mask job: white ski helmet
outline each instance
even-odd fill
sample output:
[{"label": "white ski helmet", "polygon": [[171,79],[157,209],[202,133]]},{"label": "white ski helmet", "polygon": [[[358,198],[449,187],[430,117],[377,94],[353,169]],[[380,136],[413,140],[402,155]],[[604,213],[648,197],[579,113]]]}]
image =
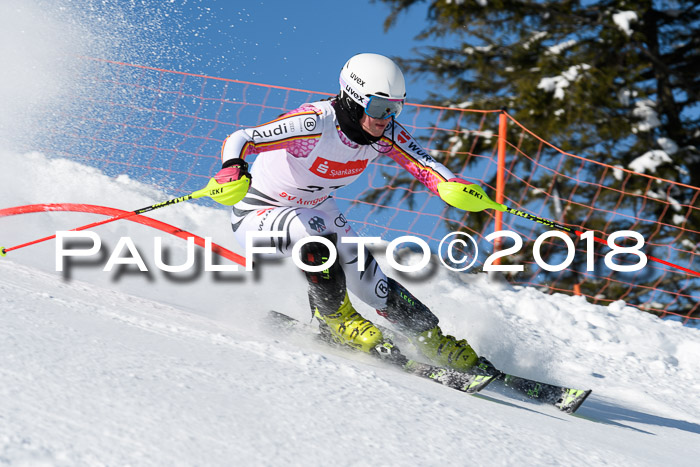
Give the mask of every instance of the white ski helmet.
[{"label": "white ski helmet", "polygon": [[401,111],[406,98],[405,82],[404,77],[399,67],[390,59],[382,55],[370,53],[363,53],[354,56],[347,61],[341,70],[340,77],[340,91],[343,98],[343,93],[363,109],[369,116],[382,119],[398,115]]}]

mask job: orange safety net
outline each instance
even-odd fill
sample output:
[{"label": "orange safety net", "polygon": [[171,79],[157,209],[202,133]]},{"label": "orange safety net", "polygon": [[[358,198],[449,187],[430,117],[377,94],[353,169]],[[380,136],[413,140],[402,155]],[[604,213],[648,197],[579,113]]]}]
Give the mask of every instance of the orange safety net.
[{"label": "orange safety net", "polygon": [[[85,162],[113,175],[122,175],[164,188],[176,196],[200,189],[220,167],[220,147],[226,136],[238,129],[264,123],[305,103],[328,98],[336,94],[317,92],[172,71],[98,59],[85,59],[87,70],[81,92],[72,97],[72,104],[56,113],[56,121],[47,123],[48,137],[33,141],[27,148]],[[501,169],[503,204],[582,230],[593,230],[602,238],[618,230],[640,231],[646,240],[645,251],[661,259],[698,272],[698,232],[686,227],[687,220],[699,215],[700,189],[562,152],[506,114],[508,123]],[[336,198],[358,234],[392,239],[405,235],[416,235],[429,243],[434,252],[446,234],[461,229],[476,238],[480,253],[475,259],[477,269],[494,250],[494,244],[484,238],[494,231],[495,212],[464,213],[448,206],[388,158],[381,157],[369,166],[360,180],[338,192]],[[591,302],[606,304],[619,299],[662,316],[672,315],[697,320],[700,285],[698,277],[655,263],[633,273],[614,272],[601,265],[608,247],[596,245],[593,255],[597,264],[593,272],[581,267],[588,245],[576,238],[576,261],[568,268],[555,273],[543,271],[532,256],[533,241],[547,229],[536,223],[503,213],[502,228],[516,233],[525,241],[520,251],[503,259],[505,263],[523,264],[525,271],[509,275],[512,282],[536,287],[547,292],[584,294]],[[434,158],[468,181],[481,185],[494,200],[497,194],[499,118],[504,112],[407,104],[399,120]],[[567,252],[562,241],[550,238],[540,248],[541,256],[551,264],[559,264]],[[672,197],[678,189],[695,192],[689,203],[677,203]]]},{"label": "orange safety net", "polygon": [[[605,304],[618,300],[630,300],[631,304],[662,316],[672,315],[689,319],[699,311],[699,232],[687,226],[690,219],[697,219],[700,214],[700,189],[676,181],[668,180],[564,152],[528,130],[520,123],[508,116],[518,138],[507,141],[508,158],[504,172],[507,185],[519,186],[519,190],[506,190],[506,204],[529,207],[531,212],[544,217],[548,215],[567,226],[583,230],[593,230],[603,238],[621,229],[641,233],[645,243],[642,251],[658,260],[635,272],[623,273],[599,266],[592,271],[578,269],[572,282],[571,268],[548,276],[546,286],[549,291],[582,294],[595,303]],[[536,224],[525,226],[504,217],[504,225],[531,240],[540,230]],[[538,279],[542,268],[533,265],[531,273],[518,282],[535,286],[543,285]],[[594,257],[600,261],[611,249],[604,247],[595,249]],[[584,257],[588,247],[578,241],[577,253]],[[548,242],[547,247],[551,251],[562,247],[561,242]],[[682,191],[687,202],[679,202],[673,198]],[[531,180],[548,181],[546,185],[533,185]],[[533,151],[524,151],[524,147],[537,148]],[[528,196],[535,189],[536,196]]]}]

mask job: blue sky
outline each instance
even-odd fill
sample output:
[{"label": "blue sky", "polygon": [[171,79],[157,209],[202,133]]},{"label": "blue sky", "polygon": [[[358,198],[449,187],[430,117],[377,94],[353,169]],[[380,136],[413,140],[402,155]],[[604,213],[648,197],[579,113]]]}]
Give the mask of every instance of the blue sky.
[{"label": "blue sky", "polygon": [[[348,58],[360,52],[376,52],[392,57],[410,57],[414,48],[421,44],[413,39],[426,25],[427,7],[423,4],[401,14],[396,26],[385,32],[383,24],[391,10],[382,2],[362,1],[316,0],[293,2],[281,0],[23,0],[19,2],[0,2],[0,62],[13,64],[7,69],[0,69],[0,99],[5,110],[0,116],[0,138],[14,142],[12,146],[23,147],[23,136],[45,129],[45,114],[55,115],[79,90],[86,56],[191,73],[327,93],[337,93],[339,71]],[[420,102],[431,88],[424,78],[419,80],[407,75],[408,102]]]},{"label": "blue sky", "polygon": [[[349,57],[359,52],[372,52],[392,56],[408,57],[419,43],[413,39],[426,24],[427,8],[423,4],[401,15],[397,25],[385,33],[383,23],[389,13],[389,8],[381,2],[352,2],[333,0],[319,0],[292,2],[283,0],[228,1],[220,0],[175,0],[170,2],[150,1],[118,4],[107,0],[107,6],[95,4],[100,20],[116,16],[127,15],[126,21],[146,30],[137,42],[117,50],[118,55],[130,57],[141,64],[235,79],[334,93],[338,86],[337,79],[340,68]],[[416,100],[425,95],[426,85],[409,78],[409,96]]]}]

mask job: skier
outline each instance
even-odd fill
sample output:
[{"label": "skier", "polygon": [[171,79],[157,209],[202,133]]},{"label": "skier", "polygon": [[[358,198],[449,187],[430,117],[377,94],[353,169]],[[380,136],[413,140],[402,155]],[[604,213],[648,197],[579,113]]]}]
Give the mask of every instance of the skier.
[{"label": "skier", "polygon": [[[231,222],[236,239],[244,246],[247,231],[283,231],[284,235],[269,242],[280,256],[290,256],[295,242],[309,236],[323,236],[335,246],[339,258],[328,270],[321,272],[305,272],[309,287],[308,295],[312,312],[325,332],[330,332],[335,341],[369,353],[375,352],[384,339],[380,330],[356,311],[348,297],[348,289],[405,333],[422,353],[437,364],[465,371],[487,360],[479,358],[468,342],[443,333],[434,314],[397,281],[386,276],[368,250],[364,250],[364,268],[358,268],[358,244],[341,242],[344,237],[357,237],[331,196],[333,192],[357,179],[370,162],[381,155],[390,157],[439,196],[437,186],[444,181],[467,183],[431,157],[395,119],[401,112],[406,97],[404,76],[392,59],[376,54],[364,53],[351,57],[340,70],[340,93],[332,99],[303,105],[266,124],[236,131],[227,137],[222,147],[222,170],[214,177],[220,182],[235,180],[247,172],[246,156],[258,154],[251,169],[252,183],[247,195],[233,207]],[[301,259],[308,266],[324,265],[331,251],[323,243],[311,242],[301,248]]]}]

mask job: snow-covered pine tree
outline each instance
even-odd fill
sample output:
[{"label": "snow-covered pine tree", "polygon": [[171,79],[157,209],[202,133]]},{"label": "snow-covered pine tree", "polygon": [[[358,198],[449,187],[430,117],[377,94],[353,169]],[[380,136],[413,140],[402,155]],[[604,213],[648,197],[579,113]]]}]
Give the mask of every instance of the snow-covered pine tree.
[{"label": "snow-covered pine tree", "polygon": [[[411,58],[397,58],[404,69],[419,79],[430,79],[433,91],[425,103],[448,106],[467,103],[474,109],[508,108],[508,112],[534,132],[567,152],[700,188],[700,106],[697,99],[700,86],[700,4],[694,0],[643,1],[608,0],[600,1],[522,0],[429,0],[425,27],[416,38],[431,44],[419,48]],[[654,243],[682,242],[685,246],[677,258],[687,264],[691,255],[697,258],[700,241],[700,201],[698,191],[677,186],[659,190],[641,176],[624,181],[626,191],[635,190],[669,202],[629,206],[642,218],[658,220],[661,224],[641,223],[636,227],[646,237],[654,230]],[[651,282],[656,288],[691,291],[700,288],[697,280],[683,274],[665,274],[661,282],[651,273],[634,278],[640,286]],[[389,28],[397,24],[403,11],[422,3],[417,0],[381,0],[391,11],[384,25]],[[675,301],[668,310],[686,314],[696,305],[689,293]],[[632,303],[649,301],[649,289],[639,288],[624,298]],[[569,204],[564,214],[566,222],[581,222],[576,204]],[[552,186],[551,175],[543,173],[531,184],[543,187]],[[586,228],[604,228],[608,219],[587,219]],[[604,292],[605,298],[614,300],[623,292],[614,285]],[[564,198],[573,188],[563,180],[555,180]],[[596,295],[598,285],[590,281],[583,283],[584,293]],[[594,187],[576,186],[577,196],[585,198]],[[600,208],[619,200],[611,196],[597,199]],[[630,222],[617,221],[606,230],[627,229]],[[582,279],[573,271],[564,278],[570,285]],[[584,269],[584,255],[578,255],[573,269]],[[527,160],[518,160],[514,169],[526,171]],[[512,179],[506,191],[519,191],[518,181]],[[672,228],[681,224],[685,229],[681,238]],[[454,170],[464,163],[457,158],[450,161]],[[442,140],[439,144],[446,148],[455,141]],[[469,222],[484,222],[473,215]],[[698,268],[698,259],[689,264]],[[654,159],[654,165],[642,163]]]}]

